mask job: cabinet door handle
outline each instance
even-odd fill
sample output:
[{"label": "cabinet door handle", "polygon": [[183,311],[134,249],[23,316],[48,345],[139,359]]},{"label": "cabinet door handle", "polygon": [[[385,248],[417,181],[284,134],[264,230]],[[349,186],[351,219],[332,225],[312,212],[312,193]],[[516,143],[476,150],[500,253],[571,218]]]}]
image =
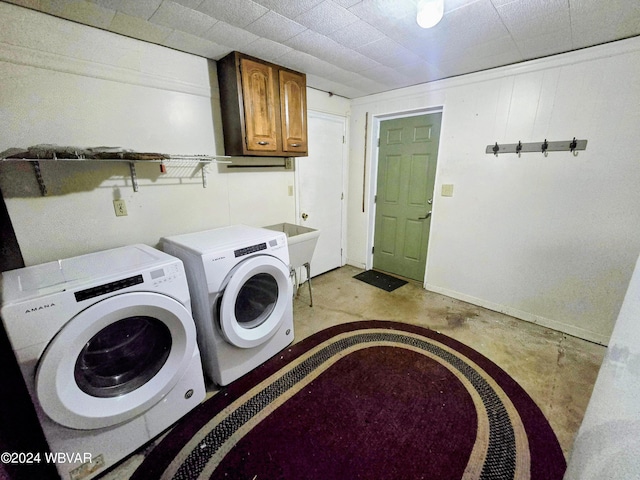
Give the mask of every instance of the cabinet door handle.
[{"label": "cabinet door handle", "polygon": [[295,144],[290,144],[291,147],[299,147],[302,145],[298,143],[293,143]]},{"label": "cabinet door handle", "polygon": [[267,145],[270,143],[266,141],[258,141],[260,142],[256,142],[260,145]]}]

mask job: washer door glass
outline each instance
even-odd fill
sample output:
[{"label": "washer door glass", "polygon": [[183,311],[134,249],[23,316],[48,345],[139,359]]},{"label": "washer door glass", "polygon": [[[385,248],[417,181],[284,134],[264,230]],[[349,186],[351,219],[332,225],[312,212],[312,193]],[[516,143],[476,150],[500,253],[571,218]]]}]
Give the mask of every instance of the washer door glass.
[{"label": "washer door glass", "polygon": [[278,297],[278,282],[271,274],[265,273],[258,273],[250,278],[243,284],[238,293],[235,304],[235,315],[238,322],[243,328],[253,328],[262,324],[273,313]]},{"label": "washer door glass", "polygon": [[273,336],[283,321],[285,313],[292,299],[293,291],[288,266],[278,259],[268,255],[257,255],[242,262],[231,272],[220,302],[218,315],[221,330],[226,340],[233,345],[243,348],[252,348],[265,342]]},{"label": "washer door glass", "polygon": [[95,397],[116,397],[130,392],[141,386],[158,373],[168,358],[172,342],[170,329],[161,321],[150,316],[133,316],[118,321],[104,328],[90,339],[79,354],[74,371],[74,376],[79,388],[84,392]]},{"label": "washer door glass", "polygon": [[181,303],[165,295],[148,292],[129,292],[106,298],[84,309],[68,322],[50,342],[40,359],[36,372],[36,395],[44,412],[54,421],[67,427],[78,429],[95,429],[116,425],[142,414],[167,395],[185,373],[196,350],[196,332],[191,314]]}]

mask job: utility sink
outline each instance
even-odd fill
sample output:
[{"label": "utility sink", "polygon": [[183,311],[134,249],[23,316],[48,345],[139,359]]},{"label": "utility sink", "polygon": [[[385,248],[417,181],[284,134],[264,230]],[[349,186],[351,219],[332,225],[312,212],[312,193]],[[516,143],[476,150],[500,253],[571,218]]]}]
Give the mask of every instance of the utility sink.
[{"label": "utility sink", "polygon": [[290,267],[295,268],[310,264],[316,245],[321,230],[288,223],[280,223],[274,225],[263,227],[265,228],[285,233],[287,237],[288,247],[290,259]]}]

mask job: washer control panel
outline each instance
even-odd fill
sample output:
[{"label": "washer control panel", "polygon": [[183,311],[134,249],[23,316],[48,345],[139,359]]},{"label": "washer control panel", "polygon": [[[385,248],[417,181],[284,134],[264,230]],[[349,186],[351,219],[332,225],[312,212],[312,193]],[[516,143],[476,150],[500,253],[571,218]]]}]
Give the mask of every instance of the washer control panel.
[{"label": "washer control panel", "polygon": [[143,283],[143,275],[136,275],[131,277],[126,278],[100,285],[75,292],[76,301],[79,302],[113,292],[119,290],[127,288],[131,286]]},{"label": "washer control panel", "polygon": [[150,272],[150,276],[152,281],[152,285],[155,287],[159,286],[165,283],[169,283],[174,281],[182,276],[182,271],[178,264],[172,264],[165,267],[154,270]]}]

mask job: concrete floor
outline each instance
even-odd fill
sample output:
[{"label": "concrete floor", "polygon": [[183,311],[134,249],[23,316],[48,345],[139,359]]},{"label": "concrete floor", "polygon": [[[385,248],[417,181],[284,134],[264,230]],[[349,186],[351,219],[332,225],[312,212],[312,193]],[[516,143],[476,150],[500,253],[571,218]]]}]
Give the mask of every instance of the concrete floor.
[{"label": "concrete floor", "polygon": [[[409,283],[392,292],[387,292],[352,278],[363,270],[348,266],[312,278],[313,307],[309,307],[309,293],[306,284],[301,287],[294,301],[295,342],[332,325],[361,320],[389,320],[405,322],[436,330],[473,348],[501,367],[522,386],[542,410],[555,432],[567,459],[588,403],[606,348],[562,333],[425,290],[417,284]],[[125,480],[142,460],[143,454],[132,457],[103,478],[110,480]]]}]

